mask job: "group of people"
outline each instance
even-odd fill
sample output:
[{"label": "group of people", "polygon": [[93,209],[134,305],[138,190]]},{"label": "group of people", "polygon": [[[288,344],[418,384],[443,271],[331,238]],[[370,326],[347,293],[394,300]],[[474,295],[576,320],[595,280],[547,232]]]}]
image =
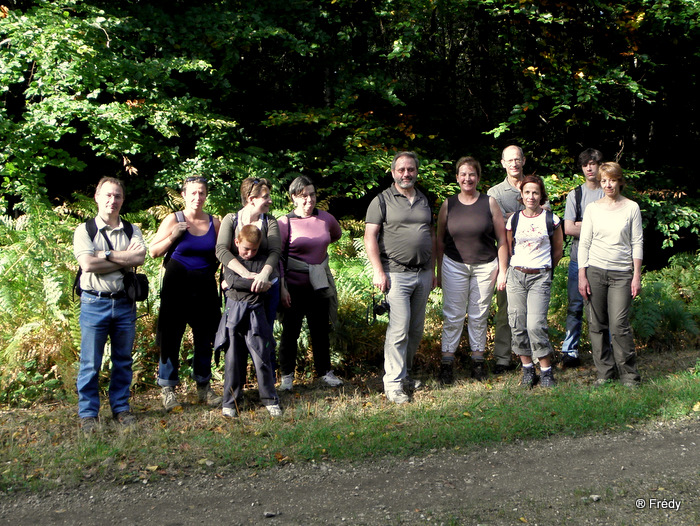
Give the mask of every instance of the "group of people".
[{"label": "group of people", "polygon": [[523,173],[526,159],[521,148],[512,144],[503,150],[501,162],[507,177],[484,194],[478,190],[482,165],[472,157],[462,157],[456,164],[456,177],[460,192],[442,203],[435,226],[427,198],[415,187],[420,164],[414,152],[398,152],[391,165],[393,184],[374,199],[367,210],[364,242],[373,270],[373,285],[386,294],[389,316],[384,348],[385,358],[384,390],[388,400],[398,404],[407,402],[420,382],[412,377],[413,361],[422,337],[428,296],[434,286],[443,288],[443,322],[440,379],[445,384],[453,383],[455,355],[467,316],[472,378],[483,380],[487,375],[484,359],[487,335],[487,322],[494,291],[498,299],[493,354],[496,363],[492,372],[497,375],[513,368],[511,353],[518,355],[522,368],[521,386],[553,387],[556,383],[552,368],[553,348],[550,341],[547,317],[554,269],[563,256],[564,232],[573,238],[568,287],[569,304],[562,358],[563,367],[576,367],[580,362],[578,354],[584,304],[587,308],[592,353],[597,372],[596,386],[611,381],[617,373],[622,384],[633,388],[640,383],[629,313],[632,300],[640,293],[643,237],[639,205],[620,194],[625,182],[621,167],[615,162],[602,163],[602,152],[587,148],[578,158],[586,182],[568,195],[564,221],[550,210],[545,185],[540,177]]},{"label": "group of people", "polygon": [[[642,232],[639,205],[621,195],[625,180],[618,163],[602,163],[602,153],[588,148],[578,157],[586,181],[567,197],[564,222],[549,210],[546,188],[540,177],[524,174],[525,156],[518,146],[504,148],[501,161],[507,177],[484,194],[478,190],[482,165],[472,157],[462,157],[455,166],[459,193],[443,202],[435,223],[429,200],[416,187],[420,162],[415,152],[398,152],[391,163],[392,184],[371,201],[366,214],[364,242],[373,271],[372,284],[384,294],[390,311],[384,346],[384,391],[389,402],[404,404],[422,383],[412,376],[413,361],[422,338],[428,296],[435,286],[443,288],[443,323],[440,381],[452,384],[455,356],[467,316],[473,379],[486,379],[485,353],[488,317],[494,289],[497,297],[493,374],[512,369],[511,352],[519,356],[523,371],[522,386],[555,386],[547,317],[553,271],[563,254],[563,231],[573,238],[568,285],[569,305],[562,359],[563,366],[577,366],[583,309],[586,304],[592,351],[600,385],[618,374],[623,385],[639,384],[629,312],[632,299],[641,291]],[[288,188],[294,210],[278,220],[269,214],[271,182],[263,178],[246,178],[241,185],[241,209],[221,220],[203,211],[209,189],[204,177],[187,177],[181,190],[186,209],[166,216],[148,249],[152,257],[164,257],[164,273],[156,338],[160,350],[158,380],[165,411],[183,410],[175,389],[180,382],[180,347],[187,324],[192,328],[194,344],[192,371],[200,403],[221,407],[224,417],[238,417],[249,354],[254,364],[261,401],[273,418],[282,414],[275,382],[278,365],[282,390],[293,390],[299,337],[304,317],[309,327],[315,369],[322,383],[336,388],[344,383],[333,372],[330,357],[330,332],[337,315],[337,291],[328,263],[327,247],[341,237],[342,230],[334,216],[316,207],[316,188],[310,177],[298,176]],[[115,421],[126,426],[135,421],[129,405],[136,309],[125,288],[125,275],[145,261],[146,247],[141,230],[119,216],[126,192],[121,180],[105,176],[96,186],[97,217],[76,228],[73,250],[81,269],[81,340],[80,369],[77,381],[81,427],[88,432],[99,426],[99,373],[106,343],[109,337],[112,367],[108,398]],[[213,350],[225,355],[223,397],[211,388]],[[278,363],[272,325],[279,312],[282,325]],[[225,291],[226,305],[222,316],[219,289]],[[223,267],[221,283],[217,282],[216,269]]]}]

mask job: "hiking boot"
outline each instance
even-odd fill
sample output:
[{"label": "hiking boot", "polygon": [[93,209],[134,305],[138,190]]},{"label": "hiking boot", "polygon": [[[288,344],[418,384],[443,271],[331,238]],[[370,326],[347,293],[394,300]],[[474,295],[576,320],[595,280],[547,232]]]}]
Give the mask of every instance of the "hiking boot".
[{"label": "hiking boot", "polygon": [[211,387],[210,382],[203,384],[198,384],[197,387],[198,401],[212,407],[216,407],[222,404],[223,398],[222,396],[216,394]]},{"label": "hiking boot", "polygon": [[485,367],[483,361],[473,361],[472,366],[471,377],[478,381],[484,381],[487,377]]},{"label": "hiking boot", "polygon": [[402,386],[405,392],[412,393],[422,388],[424,384],[421,380],[412,378],[408,376],[402,380]]},{"label": "hiking boot", "polygon": [[280,390],[288,391],[292,391],[293,387],[294,374],[290,374],[288,375],[284,375],[281,377]]},{"label": "hiking boot", "polygon": [[553,388],[556,384],[553,373],[553,369],[551,368],[547,371],[542,371],[541,375],[540,386],[547,388]]},{"label": "hiking boot", "polygon": [[174,386],[164,386],[161,390],[161,394],[162,402],[164,409],[168,412],[174,411],[175,412],[180,412],[184,410],[182,406],[177,399]]},{"label": "hiking boot", "polygon": [[80,419],[80,427],[82,432],[86,435],[96,432],[99,428],[99,419],[96,417],[85,417]]},{"label": "hiking boot", "polygon": [[239,415],[237,410],[234,406],[233,408],[229,407],[223,407],[222,410],[222,416],[228,418],[237,418]]},{"label": "hiking boot", "polygon": [[327,385],[331,387],[338,387],[343,385],[343,381],[335,376],[333,370],[329,370],[325,375],[321,377],[321,380]]},{"label": "hiking boot", "polygon": [[391,391],[386,392],[387,400],[395,404],[400,405],[409,402],[410,400],[409,396],[405,394],[404,390],[398,389],[397,390]]},{"label": "hiking boot", "polygon": [[439,380],[441,384],[446,385],[450,385],[454,382],[453,363],[451,362],[443,362],[440,367]]},{"label": "hiking boot", "polygon": [[113,417],[116,423],[124,427],[129,427],[135,424],[136,420],[135,416],[128,409],[127,411],[120,412],[114,415]]},{"label": "hiking boot", "polygon": [[532,367],[522,367],[523,372],[523,376],[521,380],[520,385],[528,389],[533,387],[537,384],[539,380],[539,376],[536,374],[534,366]]},{"label": "hiking boot", "polygon": [[269,405],[265,406],[270,416],[274,418],[282,416],[283,413],[281,408],[279,404],[272,404],[274,405]]},{"label": "hiking boot", "polygon": [[561,360],[561,364],[562,368],[574,368],[580,366],[580,359],[578,356],[571,353],[562,353]]}]

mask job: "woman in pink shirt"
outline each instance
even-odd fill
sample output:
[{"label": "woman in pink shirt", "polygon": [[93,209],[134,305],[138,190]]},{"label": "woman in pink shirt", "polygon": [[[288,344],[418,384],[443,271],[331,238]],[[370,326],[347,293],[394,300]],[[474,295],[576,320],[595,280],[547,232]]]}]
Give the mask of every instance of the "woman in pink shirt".
[{"label": "woman in pink shirt", "polygon": [[342,233],[340,225],[332,215],[316,208],[316,191],[312,180],[305,176],[299,176],[290,185],[290,195],[295,207],[294,211],[278,220],[282,247],[282,263],[285,271],[280,293],[283,330],[279,350],[282,378],[280,390],[292,390],[297,356],[297,344],[304,316],[306,317],[310,332],[315,370],[325,384],[334,387],[342,385],[343,381],[336,377],[331,367],[330,356],[330,330],[331,310],[335,311],[337,307],[337,292],[328,264],[327,248],[329,244],[338,240]]}]

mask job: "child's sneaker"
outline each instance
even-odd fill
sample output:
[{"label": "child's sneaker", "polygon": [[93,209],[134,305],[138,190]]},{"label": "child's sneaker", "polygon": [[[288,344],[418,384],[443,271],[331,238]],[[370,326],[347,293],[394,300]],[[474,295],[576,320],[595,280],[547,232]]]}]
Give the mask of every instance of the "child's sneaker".
[{"label": "child's sneaker", "polygon": [[329,370],[325,375],[321,377],[322,381],[327,385],[331,387],[337,387],[343,385],[343,381],[335,376],[333,370]]},{"label": "child's sneaker", "polygon": [[289,391],[293,390],[293,386],[294,374],[289,374],[291,375],[283,375],[281,379],[280,388],[280,390]]},{"label": "child's sneaker", "polygon": [[274,418],[282,416],[283,413],[281,408],[279,404],[272,404],[274,405],[269,405],[265,406],[270,416]]},{"label": "child's sneaker", "polygon": [[227,418],[237,418],[239,415],[236,409],[237,408],[223,407],[222,410],[222,415]]}]

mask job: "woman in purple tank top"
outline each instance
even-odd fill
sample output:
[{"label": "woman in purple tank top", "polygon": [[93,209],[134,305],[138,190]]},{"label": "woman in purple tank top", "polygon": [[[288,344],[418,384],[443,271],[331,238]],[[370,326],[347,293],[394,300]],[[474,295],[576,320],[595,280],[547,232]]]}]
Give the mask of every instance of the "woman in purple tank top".
[{"label": "woman in purple tank top", "polygon": [[460,188],[460,193],[446,200],[439,210],[437,232],[437,251],[438,285],[443,291],[443,312],[442,353],[440,379],[443,384],[452,384],[454,356],[462,335],[466,315],[468,315],[468,330],[472,363],[471,377],[477,380],[485,379],[484,355],[486,342],[488,316],[495,285],[501,290],[505,289],[508,258],[504,220],[496,200],[476,190],[481,176],[481,164],[473,157],[464,157],[458,160],[456,178]]},{"label": "woman in purple tank top", "polygon": [[210,384],[213,344],[220,317],[220,302],[215,274],[218,264],[215,253],[216,242],[220,224],[219,219],[204,212],[203,208],[208,194],[207,180],[202,177],[189,177],[184,182],[181,194],[185,202],[185,211],[169,214],[162,222],[150,247],[151,257],[165,257],[165,271],[160,295],[161,299],[157,330],[156,341],[160,348],[158,383],[161,387],[162,402],[166,411],[182,411],[182,406],[177,399],[175,388],[179,383],[179,362],[181,342],[188,323],[192,329],[194,341],[193,376],[196,382],[199,402],[214,406],[221,405],[222,397],[213,391]]}]

